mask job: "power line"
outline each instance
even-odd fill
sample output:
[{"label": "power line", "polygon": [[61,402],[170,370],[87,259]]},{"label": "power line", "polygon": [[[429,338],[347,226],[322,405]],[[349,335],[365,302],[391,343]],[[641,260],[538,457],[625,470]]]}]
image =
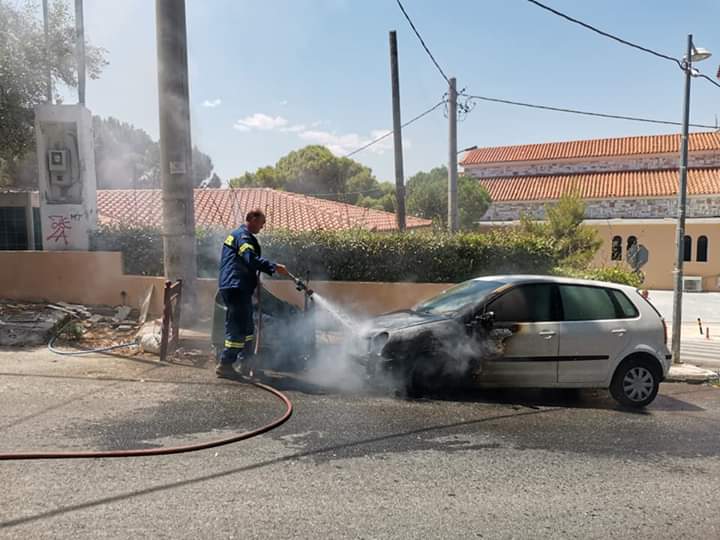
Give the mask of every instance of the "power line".
[{"label": "power line", "polygon": [[396,0],[397,3],[403,14],[428,55],[442,76],[445,80],[448,85],[449,83],[449,79],[434,57],[425,43],[422,37],[408,14],[402,4],[400,0]]},{"label": "power line", "polygon": [[698,73],[693,76],[699,77],[705,79],[715,86],[720,88],[720,83],[714,80],[710,77],[706,75],[701,73],[698,70]]},{"label": "power line", "polygon": [[679,59],[642,46],[626,40],[597,28],[589,24],[579,20],[546,5],[536,0],[526,0],[529,2],[545,10],[571,22],[579,25],[598,34],[618,42],[625,45],[653,55],[660,58],[674,62],[682,69],[684,69],[682,63]]},{"label": "power line", "polygon": [[[358,153],[383,140],[393,134],[393,131],[389,131],[373,140],[358,148],[344,155],[343,157],[349,157]],[[435,105],[406,122],[401,125],[401,128],[405,128],[411,124],[429,114],[447,102],[443,99]]]},{"label": "power line", "polygon": [[[461,94],[468,99],[473,99],[490,102],[500,103],[530,108],[581,115],[604,118],[632,121],[656,124],[680,126],[682,122],[669,121],[629,116],[619,115],[587,111],[543,105],[531,104],[529,103],[476,95],[471,95]],[[718,125],[694,124],[688,124],[692,127],[713,129],[717,131]]]}]

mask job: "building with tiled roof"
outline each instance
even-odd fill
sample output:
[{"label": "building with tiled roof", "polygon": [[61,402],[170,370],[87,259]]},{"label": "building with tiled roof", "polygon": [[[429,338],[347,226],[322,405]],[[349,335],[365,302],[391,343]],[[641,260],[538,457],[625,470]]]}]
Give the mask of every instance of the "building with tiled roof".
[{"label": "building with tiled roof", "polygon": [[[629,249],[636,244],[645,246],[651,253],[645,272],[647,286],[672,289],[673,247],[679,183],[680,135],[639,136],[480,148],[467,152],[460,164],[467,175],[474,176],[488,190],[492,203],[481,221],[484,227],[513,224],[524,214],[542,220],[547,205],[557,201],[565,194],[576,194],[586,202],[586,221],[598,230],[605,243],[596,262],[603,263],[625,260]],[[684,245],[687,276],[700,278],[704,289],[720,290],[720,195],[720,131],[691,133],[689,137],[687,231]]]},{"label": "building with tiled roof", "polygon": [[[267,188],[240,188],[236,189],[194,189],[195,221],[197,226],[230,229],[244,222],[244,215],[252,208],[262,208],[267,214],[266,231],[285,229],[300,231],[305,230],[332,230],[363,229],[383,232],[397,230],[396,215],[391,213],[289,192],[280,191]],[[157,189],[145,189],[97,190],[98,219],[100,223],[114,224],[162,226],[162,191]],[[408,230],[432,226],[431,220],[408,216],[406,222]]]}]

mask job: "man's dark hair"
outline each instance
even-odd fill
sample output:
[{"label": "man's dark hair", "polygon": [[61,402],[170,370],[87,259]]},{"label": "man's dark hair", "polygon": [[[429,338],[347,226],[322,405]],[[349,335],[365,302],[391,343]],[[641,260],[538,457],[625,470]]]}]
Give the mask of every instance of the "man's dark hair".
[{"label": "man's dark hair", "polygon": [[246,221],[250,221],[255,219],[260,218],[266,219],[266,216],[263,210],[262,210],[258,208],[257,209],[253,209],[248,212],[246,216]]}]

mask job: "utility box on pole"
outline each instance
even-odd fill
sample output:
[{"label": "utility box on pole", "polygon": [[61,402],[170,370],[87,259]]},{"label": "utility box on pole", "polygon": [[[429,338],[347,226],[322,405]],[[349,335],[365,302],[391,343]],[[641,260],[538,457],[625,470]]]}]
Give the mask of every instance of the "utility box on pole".
[{"label": "utility box on pole", "polygon": [[40,214],[43,245],[46,250],[89,250],[89,233],[97,226],[97,210],[95,160],[91,112],[82,105],[55,105],[48,104],[35,106],[35,130],[39,176]]}]

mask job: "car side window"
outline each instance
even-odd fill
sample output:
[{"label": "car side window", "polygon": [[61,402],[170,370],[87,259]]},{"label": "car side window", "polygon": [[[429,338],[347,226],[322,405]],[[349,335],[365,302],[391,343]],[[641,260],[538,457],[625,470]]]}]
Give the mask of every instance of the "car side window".
[{"label": "car side window", "polygon": [[488,304],[485,310],[494,312],[496,322],[537,322],[552,321],[558,319],[553,314],[553,294],[554,284],[529,284],[515,287],[506,292]]},{"label": "car side window", "polygon": [[618,290],[610,289],[610,293],[616,301],[620,311],[619,318],[634,318],[640,314],[634,304],[630,301],[624,293]]},{"label": "car side window", "polygon": [[559,285],[565,321],[609,320],[618,318],[618,314],[609,290],[601,287],[578,285]]}]

